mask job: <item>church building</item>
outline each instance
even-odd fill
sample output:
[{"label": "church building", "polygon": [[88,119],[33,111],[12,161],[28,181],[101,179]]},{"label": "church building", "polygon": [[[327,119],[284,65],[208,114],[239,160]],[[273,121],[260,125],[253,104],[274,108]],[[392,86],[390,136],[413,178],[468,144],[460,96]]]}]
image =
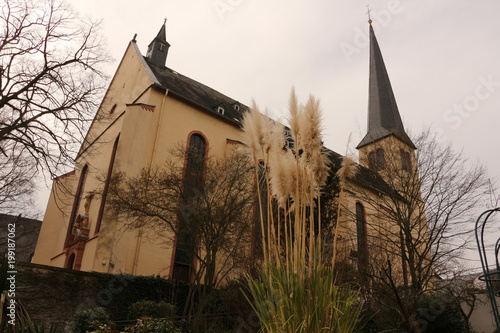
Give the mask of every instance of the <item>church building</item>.
[{"label": "church building", "polygon": [[[168,158],[172,148],[180,143],[188,147],[195,147],[206,154],[223,155],[236,143],[244,143],[241,127],[242,116],[249,108],[241,103],[166,66],[169,47],[164,24],[149,45],[145,56],[139,51],[135,38],[129,43],[75,160],[74,170],[55,179],[32,262],[76,270],[139,275],[158,275],[164,277],[174,277],[185,268],[174,242],[166,247],[162,240],[155,241],[143,237],[138,230],[121,230],[107,210],[106,201],[110,179],[117,170],[133,176],[145,167],[160,164]],[[350,261],[362,271],[367,269],[370,255],[368,238],[380,225],[384,224],[382,211],[390,207],[368,205],[366,201],[369,196],[377,198],[398,188],[387,177],[394,172],[390,164],[409,173],[415,168],[415,146],[405,131],[375,34],[370,23],[370,53],[368,127],[367,134],[358,145],[360,170],[350,186],[341,193],[339,198],[344,212],[339,218],[344,226],[345,232],[343,239],[352,249],[345,252],[344,260]]]}]

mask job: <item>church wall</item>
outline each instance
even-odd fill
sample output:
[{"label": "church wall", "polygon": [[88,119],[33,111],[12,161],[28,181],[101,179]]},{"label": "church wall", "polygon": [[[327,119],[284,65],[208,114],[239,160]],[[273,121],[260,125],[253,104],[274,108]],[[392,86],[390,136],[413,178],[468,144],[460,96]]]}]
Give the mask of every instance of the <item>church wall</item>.
[{"label": "church wall", "polygon": [[[402,161],[401,160],[401,150],[409,153],[410,161],[411,164],[414,168],[416,165],[416,160],[414,150],[400,140],[393,136],[389,136],[370,144],[365,146],[359,149],[359,163],[365,167],[370,168],[369,158],[368,157],[370,153],[375,152],[379,149],[383,149],[385,156],[386,164],[388,164],[388,169],[400,169]],[[381,175],[385,177],[384,172],[381,172]]]},{"label": "church wall", "polygon": [[145,237],[140,240],[140,246],[138,250],[138,257],[141,259],[137,259],[134,275],[158,275],[162,277],[169,277],[171,265],[173,246],[173,235],[171,234],[172,238],[166,239],[159,239],[153,236],[152,238]]},{"label": "church wall", "polygon": [[[157,132],[157,137],[141,138],[137,147],[143,147],[145,159],[150,160],[152,164],[161,165],[171,156],[171,150],[181,145],[185,147],[187,143],[189,135],[194,132],[202,134],[206,138],[210,155],[223,155],[227,148],[226,138],[240,139],[241,134],[240,129],[232,125],[228,124],[198,108],[194,107],[178,98],[167,95],[165,99],[161,92],[151,91],[148,103],[157,105],[155,113],[161,109],[157,106],[164,106],[161,110],[163,114],[158,114],[154,122],[161,122],[158,128],[155,123],[150,129],[151,134]],[[171,234],[167,239],[153,239],[146,237],[131,240],[134,245],[124,244],[128,250],[125,272],[141,275],[158,275],[165,276],[169,274],[173,254],[172,251],[175,245],[175,236]],[[132,172],[140,171],[138,164],[128,164],[126,168]]]},{"label": "church wall", "polygon": [[[123,171],[130,175],[135,175],[141,168],[146,166],[146,159],[151,139],[151,128],[153,123],[155,110],[151,106],[137,105],[128,105],[122,121],[109,135],[108,153],[103,155],[103,164],[101,170],[107,171],[114,141],[119,132],[120,136],[113,168],[113,172]],[[101,226],[101,231],[98,236],[97,243],[92,249],[88,249],[89,267],[81,268],[103,272],[133,273],[133,260],[135,256],[134,250],[137,245],[136,231],[125,230],[120,222],[113,216],[105,210]],[[102,188],[103,184],[99,182],[94,185]]]},{"label": "church wall", "polygon": [[178,98],[169,96],[165,101],[164,107],[164,111],[157,139],[159,143],[153,158],[154,163],[163,163],[170,154],[170,150],[180,144],[186,146],[190,134],[194,132],[200,133],[206,138],[208,145],[208,155],[222,155],[225,151],[227,147],[226,138],[238,140],[242,139],[241,130],[235,126],[219,119],[217,115],[213,115],[190,105]]},{"label": "church wall", "polygon": [[[357,251],[357,236],[356,213],[356,204],[359,203],[363,206],[365,214],[366,228],[368,238],[372,237],[378,230],[375,229],[380,221],[379,212],[362,197],[359,193],[359,187],[353,184],[348,184],[343,190],[340,198],[341,212],[339,225],[340,235],[342,235],[342,246],[342,250],[339,252],[343,252],[339,259],[350,261],[355,266],[357,265],[357,261],[356,257],[352,257],[351,251]],[[368,251],[370,251],[370,245],[368,245]],[[373,242],[373,238],[369,242]],[[375,195],[372,196],[375,200]]]},{"label": "church wall", "polygon": [[[70,177],[65,176],[65,186],[69,186],[72,192],[69,196],[61,199],[61,191],[57,191],[55,181],[42,225],[41,236],[38,242],[33,262],[53,265],[59,267],[63,267],[67,256],[63,254],[51,260],[52,257],[61,254],[63,250],[74,200],[74,196],[83,166],[88,164],[88,173],[77,214],[83,214],[88,217],[89,229],[89,238],[94,237],[95,229],[101,200],[94,196],[91,200],[85,199],[94,191],[98,191],[102,186],[102,177],[106,174],[114,142],[121,130],[123,114],[126,104],[134,101],[152,82],[142,66],[135,44],[131,43],[128,47],[88,133],[85,142],[81,148],[75,164],[75,173]],[[97,240],[92,240],[85,248],[81,269],[86,270],[95,269],[91,254]],[[64,206],[64,212],[60,212],[59,206]],[[86,210],[84,206],[87,200],[88,206]]]},{"label": "church wall", "polygon": [[36,247],[34,256],[32,260],[35,263],[50,265],[60,262],[60,257],[54,258],[62,252],[68,224],[68,219],[71,212],[73,201],[74,184],[77,180],[76,173],[72,172],[55,179],[53,182],[51,193],[47,206]]},{"label": "church wall", "polygon": [[95,254],[96,248],[98,242],[98,238],[97,237],[93,237],[86,242],[85,246],[85,250],[83,254],[82,262],[81,266],[81,270],[88,271],[99,271],[98,269],[94,269]]},{"label": "church wall", "polygon": [[[354,269],[358,270],[358,263],[359,253],[357,253],[358,245],[356,211],[356,204],[359,203],[363,206],[366,225],[366,239],[368,258],[368,265],[367,269],[371,271],[381,268],[389,259],[394,272],[402,272],[401,249],[399,241],[399,227],[388,220],[384,215],[382,206],[377,194],[352,182],[345,185],[340,197],[341,212],[339,225],[340,237],[338,242],[337,255],[337,262],[342,262],[348,264]],[[396,276],[398,283],[403,284],[403,274]]]},{"label": "church wall", "polygon": [[[128,46],[106,93],[103,99],[90,128],[87,134],[85,142],[90,143],[108,127],[126,109],[126,104],[134,103],[153,82],[151,78],[145,70],[141,62],[142,56],[133,41]],[[87,144],[83,143],[81,150],[85,149]]]},{"label": "church wall", "polygon": [[[226,138],[241,140],[240,129],[217,118],[177,98],[166,95],[159,91],[150,89],[138,100],[148,105],[128,105],[121,126],[114,126],[121,131],[119,146],[116,156],[114,170],[124,171],[129,175],[137,174],[143,167],[147,167],[151,163],[161,165],[170,155],[170,151],[178,145],[186,145],[189,135],[193,132],[200,133],[206,137],[210,154],[222,155],[227,149]],[[155,240],[148,237],[138,237],[138,231],[121,230],[119,221],[114,221],[114,217],[106,215],[101,228],[101,233],[95,240],[91,240],[86,248],[81,270],[91,270],[115,273],[124,273],[142,275],[156,275],[167,276],[170,271],[174,236],[168,237],[170,239]],[[114,130],[107,130],[110,134],[103,137],[103,141],[108,141],[106,152],[102,152],[101,162],[94,161],[100,170],[106,170],[111,151],[112,139],[118,132]],[[98,216],[96,210],[92,215]],[[96,201],[97,208],[100,201]]]},{"label": "church wall", "polygon": [[171,149],[178,145],[186,145],[189,135],[195,132],[203,135],[207,141],[209,155],[223,155],[227,149],[226,138],[241,141],[241,132],[239,127],[228,123],[219,116],[183,100],[171,94],[152,88],[152,83],[156,80],[149,71],[135,42],[131,42],[128,46],[89,130],[75,162],[75,172],[64,180],[71,189],[65,200],[65,208],[62,213],[57,207],[62,205],[54,198],[54,191],[48,205],[33,262],[64,267],[71,252],[65,249],[65,245],[76,192],[83,169],[86,165],[88,169],[75,216],[83,216],[78,225],[78,229],[85,225],[84,229],[88,229],[88,236],[78,260],[81,270],[147,275],[158,274],[164,276],[169,275],[175,236],[170,241],[160,240],[152,240],[147,237],[138,237],[138,230],[124,230],[114,216],[104,210],[100,231],[96,231],[101,203],[99,194],[103,187],[116,138],[120,134],[113,170],[125,171],[129,176],[137,174],[142,168],[154,164],[162,164],[169,157]]}]

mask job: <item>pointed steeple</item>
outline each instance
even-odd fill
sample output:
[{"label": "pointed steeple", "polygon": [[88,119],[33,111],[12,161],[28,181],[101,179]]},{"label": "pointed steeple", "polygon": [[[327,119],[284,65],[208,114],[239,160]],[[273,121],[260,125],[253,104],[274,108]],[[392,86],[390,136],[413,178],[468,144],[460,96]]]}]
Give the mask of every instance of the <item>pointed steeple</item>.
[{"label": "pointed steeple", "polygon": [[161,28],[157,35],[153,40],[148,46],[148,48],[146,56],[151,63],[157,66],[161,67],[165,66],[167,56],[170,45],[166,39],[166,18]]},{"label": "pointed steeple", "polygon": [[373,28],[371,24],[371,20],[369,20],[370,50],[369,92],[368,119],[368,132],[358,145],[357,149],[391,135],[394,136],[412,148],[417,149],[405,131],[392,89],[389,78]]}]

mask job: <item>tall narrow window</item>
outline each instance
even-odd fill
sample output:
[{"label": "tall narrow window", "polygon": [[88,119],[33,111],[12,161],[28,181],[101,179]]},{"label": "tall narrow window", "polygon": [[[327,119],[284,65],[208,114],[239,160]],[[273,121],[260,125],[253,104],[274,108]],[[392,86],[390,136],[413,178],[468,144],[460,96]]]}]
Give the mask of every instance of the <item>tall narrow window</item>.
[{"label": "tall narrow window", "polygon": [[412,170],[411,160],[410,153],[406,151],[402,150],[400,151],[401,157],[402,170],[407,171],[409,171],[408,172]]},{"label": "tall narrow window", "polygon": [[193,134],[190,139],[188,148],[184,179],[184,197],[187,199],[191,199],[200,193],[203,178],[205,159],[206,141],[200,134]]},{"label": "tall narrow window", "polygon": [[376,157],[376,153],[374,152],[370,152],[369,155],[369,166],[372,170],[376,171],[377,161]]},{"label": "tall narrow window", "polygon": [[88,165],[85,165],[82,170],[81,173],[76,193],[75,194],[75,198],[72,211],[70,217],[65,245],[68,246],[70,241],[73,230],[78,212],[85,183],[88,171]]},{"label": "tall narrow window", "polygon": [[371,169],[375,171],[379,171],[384,169],[385,167],[385,161],[384,150],[380,148],[375,151],[371,152],[369,155],[369,164]]},{"label": "tall narrow window", "polygon": [[384,150],[382,149],[377,149],[377,156],[378,170],[383,170],[385,167],[385,161]]},{"label": "tall narrow window", "polygon": [[359,201],[356,205],[356,214],[357,236],[357,243],[358,265],[358,269],[362,276],[365,276],[368,271],[368,256],[367,235],[366,220],[364,207]]},{"label": "tall narrow window", "polygon": [[102,196],[99,210],[95,229],[95,234],[99,233],[104,212],[105,204],[109,187],[109,185],[111,178],[113,168],[119,139],[119,134],[118,136],[115,140],[111,154],[107,175],[102,194]]},{"label": "tall narrow window", "polygon": [[192,267],[196,242],[196,236],[193,232],[193,227],[198,221],[197,211],[196,207],[200,199],[203,192],[203,177],[205,164],[206,148],[206,142],[203,136],[199,134],[193,134],[190,138],[186,156],[186,162],[183,189],[183,207],[179,215],[176,250],[175,249],[174,265],[172,277],[179,280],[190,282],[192,274]]},{"label": "tall narrow window", "polygon": [[407,253],[404,238],[403,232],[404,231],[400,230],[400,236],[401,252],[402,268],[403,274],[403,278],[404,286],[407,287],[409,286],[408,279],[408,274],[407,257]]}]

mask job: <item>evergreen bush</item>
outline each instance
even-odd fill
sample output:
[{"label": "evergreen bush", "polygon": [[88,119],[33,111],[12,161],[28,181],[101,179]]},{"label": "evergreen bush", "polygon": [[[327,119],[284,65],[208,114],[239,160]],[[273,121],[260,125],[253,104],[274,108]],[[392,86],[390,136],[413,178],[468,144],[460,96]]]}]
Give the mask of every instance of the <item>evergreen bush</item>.
[{"label": "evergreen bush", "polygon": [[176,308],[174,305],[164,302],[165,301],[156,302],[148,300],[142,300],[134,303],[130,306],[129,315],[129,319],[138,319],[143,317],[158,318],[170,318],[174,317],[176,312]]},{"label": "evergreen bush", "polygon": [[111,325],[111,319],[105,308],[101,307],[95,307],[97,308],[92,308],[81,311],[75,314],[73,321],[73,331],[77,333],[84,333],[99,330],[102,325]]}]

